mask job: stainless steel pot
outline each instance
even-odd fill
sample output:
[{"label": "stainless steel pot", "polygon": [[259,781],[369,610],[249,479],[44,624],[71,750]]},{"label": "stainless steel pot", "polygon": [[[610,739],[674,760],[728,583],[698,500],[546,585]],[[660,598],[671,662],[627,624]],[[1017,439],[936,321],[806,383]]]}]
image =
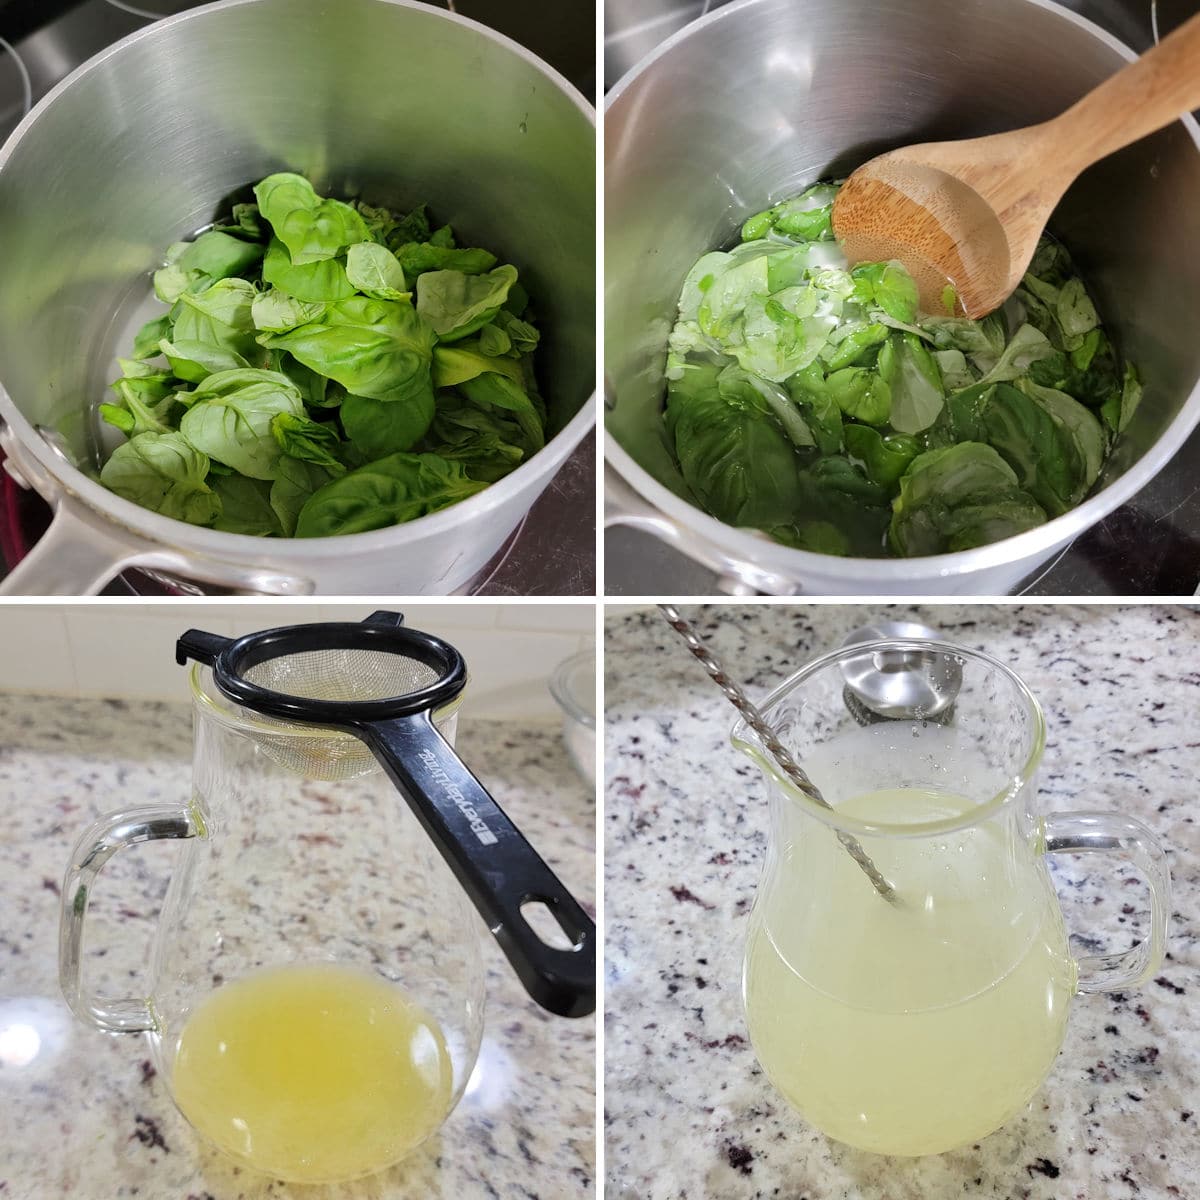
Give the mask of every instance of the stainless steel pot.
[{"label": "stainless steel pot", "polygon": [[774,593],[1003,593],[1084,530],[1127,500],[1168,462],[1200,418],[1200,342],[1196,321],[1200,282],[1200,127],[1189,117],[1090,169],[1066,195],[1051,225],[1074,251],[1121,349],[1142,370],[1146,394],[1136,418],[1117,444],[1090,500],[1039,529],[976,550],[909,560],[846,559],[789,549],[757,533],[721,524],[693,506],[668,450],[661,416],[665,346],[682,280],[700,252],[729,242],[743,218],[820,178],[837,177],[886,148],[926,140],[984,134],[1049,119],[1134,56],[1128,48],[1086,20],[1046,0],[741,0],[682,30],[625,76],[610,93],[606,115],[606,328],[608,524],[632,525],[657,535],[733,581],[734,586]]},{"label": "stainless steel pot", "polygon": [[[594,113],[566,81],[517,44],[473,22],[406,0],[227,0],[153,24],[97,55],[47,95],[0,150],[0,415],[6,427],[0,439],[21,480],[35,487],[57,510],[51,529],[0,590],[24,595],[94,592],[123,567],[137,565],[239,589],[284,593],[448,593],[462,586],[493,556],[594,422]],[[536,304],[544,337],[539,368],[555,437],[512,475],[451,509],[391,529],[328,539],[261,539],[197,528],[154,514],[113,495],[88,476],[98,463],[95,406],[103,399],[134,303],[149,292],[149,276],[168,244],[212,222],[231,194],[281,168],[306,172],[321,189],[400,207],[427,200],[438,216],[515,264]]]}]

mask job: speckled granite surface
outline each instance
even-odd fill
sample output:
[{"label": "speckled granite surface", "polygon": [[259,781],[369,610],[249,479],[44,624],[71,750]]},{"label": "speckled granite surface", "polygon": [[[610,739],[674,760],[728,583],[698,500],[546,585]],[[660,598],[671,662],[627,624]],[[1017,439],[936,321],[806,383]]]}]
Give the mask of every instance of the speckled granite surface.
[{"label": "speckled granite surface", "polygon": [[[921,620],[1006,662],[1024,677],[1045,706],[1050,734],[1040,778],[1043,808],[1120,809],[1147,822],[1168,846],[1175,888],[1169,959],[1137,994],[1076,996],[1065,1045],[1048,1080],[1022,1115],[977,1145],[942,1156],[915,1160],[875,1157],[830,1141],[805,1124],[763,1077],[747,1041],[740,1005],[741,948],[765,846],[766,789],[755,768],[727,742],[733,711],[656,612],[609,618],[606,635],[606,1193],[610,1200],[943,1200],[965,1196],[1012,1200],[1176,1200],[1200,1197],[1200,712],[1200,614],[1182,608],[734,606],[683,609],[756,698],[870,617],[889,615]],[[1146,893],[1132,873],[1102,859],[1062,858],[1052,867],[1070,929],[1118,950],[1140,935]]]},{"label": "speckled granite surface", "polygon": [[[0,1197],[16,1200],[252,1200],[285,1196],[305,1200],[400,1200],[435,1197],[556,1200],[594,1195],[594,1022],[551,1019],[529,1002],[493,943],[487,942],[488,1002],[480,1064],[465,1097],[441,1130],[398,1168],[339,1188],[286,1186],[237,1169],[216,1152],[202,1147],[172,1104],[140,1036],[109,1037],[73,1019],[57,992],[58,889],[72,842],[95,816],[118,807],[183,799],[190,785],[191,717],[186,707],[0,696]],[[591,797],[571,767],[556,728],[470,721],[468,712],[460,724],[457,745],[551,864],[590,908],[594,893],[594,813]],[[106,975],[140,980],[175,847],[162,843],[120,853],[106,868],[93,908],[92,944],[106,948]]]}]

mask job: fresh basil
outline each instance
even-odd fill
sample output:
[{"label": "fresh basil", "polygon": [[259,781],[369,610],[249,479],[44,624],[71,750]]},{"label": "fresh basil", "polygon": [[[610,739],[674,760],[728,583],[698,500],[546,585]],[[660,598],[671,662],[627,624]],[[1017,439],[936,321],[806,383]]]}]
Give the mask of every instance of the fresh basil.
[{"label": "fresh basil", "polygon": [[443,342],[455,341],[467,336],[492,321],[499,313],[517,276],[516,268],[505,264],[483,275],[472,275],[456,270],[431,271],[422,275],[417,283],[417,311]]},{"label": "fresh basil", "polygon": [[197,525],[211,525],[220,515],[220,500],[205,481],[209,468],[208,459],[178,432],[161,433],[143,432],[115,449],[101,471],[100,481],[112,491],[126,499],[158,513]]},{"label": "fresh basil", "polygon": [[301,509],[295,531],[297,537],[319,537],[367,531],[405,522],[434,512],[465,499],[483,489],[487,484],[470,478],[460,463],[450,462],[434,454],[394,453],[351,472],[316,491]]},{"label": "fresh basil", "polygon": [[407,300],[409,296],[402,267],[396,257],[384,246],[371,242],[365,242],[351,247],[347,253],[346,272],[350,283],[366,296],[378,299]]},{"label": "fresh basil", "polygon": [[[963,549],[1022,532],[1079,504],[1095,485],[1115,437],[1129,425],[1143,392],[1135,368],[1121,363],[1066,249],[1045,237],[1010,304],[981,320],[919,312],[917,285],[898,261],[848,265],[832,234],[831,214],[837,186],[821,184],[745,220],[739,245],[702,254],[682,283],[675,326],[667,338],[665,434],[687,489],[702,508],[725,522],[753,527],[788,545],[834,554],[915,555]],[[479,351],[457,358],[441,346],[435,353],[435,382],[463,390],[503,376],[482,372],[465,383],[458,376],[480,365],[478,354],[504,362],[503,342],[490,335],[478,338]],[[521,350],[513,322],[500,317],[493,323]]]},{"label": "fresh basil", "polygon": [[265,370],[245,369],[214,373],[191,394],[191,403],[180,424],[180,432],[190,444],[214,459],[253,479],[269,480],[275,478],[277,461],[284,451],[272,430],[273,420],[281,414],[303,416],[303,405],[299,392],[286,376]]},{"label": "fresh basil", "polygon": [[98,417],[130,439],[112,453],[99,478],[118,493],[160,513],[227,532],[259,536],[325,536],[381,527],[435,511],[501,479],[542,448],[547,414],[534,382],[532,356],[541,338],[515,270],[481,247],[460,247],[450,226],[435,227],[424,204],[404,214],[357,199],[347,203],[320,195],[302,175],[281,171],[259,182],[253,203],[240,203],[198,238],[170,245],[154,278],[155,293],[170,309],[141,326]]}]

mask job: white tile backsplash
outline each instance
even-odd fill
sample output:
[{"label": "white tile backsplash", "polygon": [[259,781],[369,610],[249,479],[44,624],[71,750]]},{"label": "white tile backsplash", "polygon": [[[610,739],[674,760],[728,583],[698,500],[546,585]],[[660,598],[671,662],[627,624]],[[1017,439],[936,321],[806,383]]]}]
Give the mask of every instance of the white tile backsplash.
[{"label": "white tile backsplash", "polygon": [[595,606],[590,602],[551,605],[531,604],[508,604],[497,607],[499,616],[498,623],[501,628],[536,630],[552,630],[594,636],[595,628]]},{"label": "white tile backsplash", "polygon": [[0,611],[0,625],[3,629],[3,640],[0,645],[0,686],[13,690],[28,691],[45,691],[57,694],[73,694],[76,687],[75,665],[68,641],[66,625],[62,612],[52,608],[27,608],[23,606]]},{"label": "white tile backsplash", "polygon": [[356,604],[221,602],[0,604],[0,690],[86,697],[135,698],[187,702],[185,672],[174,663],[175,640],[191,626],[229,635],[305,620],[360,620],[379,608],[403,611],[409,625],[445,637],[463,653],[471,677],[463,712],[471,718],[553,721],[560,715],[547,683],[558,662],[594,644],[594,609],[591,604],[429,603],[374,600]]}]

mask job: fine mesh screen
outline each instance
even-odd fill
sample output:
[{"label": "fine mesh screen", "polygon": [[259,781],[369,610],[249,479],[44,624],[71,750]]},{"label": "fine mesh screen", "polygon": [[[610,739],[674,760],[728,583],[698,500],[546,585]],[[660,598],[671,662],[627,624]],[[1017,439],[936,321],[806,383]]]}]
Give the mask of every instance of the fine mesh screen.
[{"label": "fine mesh screen", "polygon": [[[439,671],[403,653],[376,650],[328,648],[281,655],[246,669],[242,674],[245,681],[279,694],[301,699],[356,702],[401,698],[436,683],[441,677]],[[268,720],[267,724],[280,727],[280,735],[261,734],[258,739],[261,749],[278,764],[306,778],[328,781],[345,780],[380,770],[372,753],[361,740],[345,732],[331,731],[326,735],[313,727],[290,722]]]},{"label": "fine mesh screen", "polygon": [[246,681],[277,693],[298,698],[348,702],[380,700],[403,697],[436,683],[441,678],[438,671],[407,655],[389,651],[329,648],[281,655],[253,666],[242,672]]}]

